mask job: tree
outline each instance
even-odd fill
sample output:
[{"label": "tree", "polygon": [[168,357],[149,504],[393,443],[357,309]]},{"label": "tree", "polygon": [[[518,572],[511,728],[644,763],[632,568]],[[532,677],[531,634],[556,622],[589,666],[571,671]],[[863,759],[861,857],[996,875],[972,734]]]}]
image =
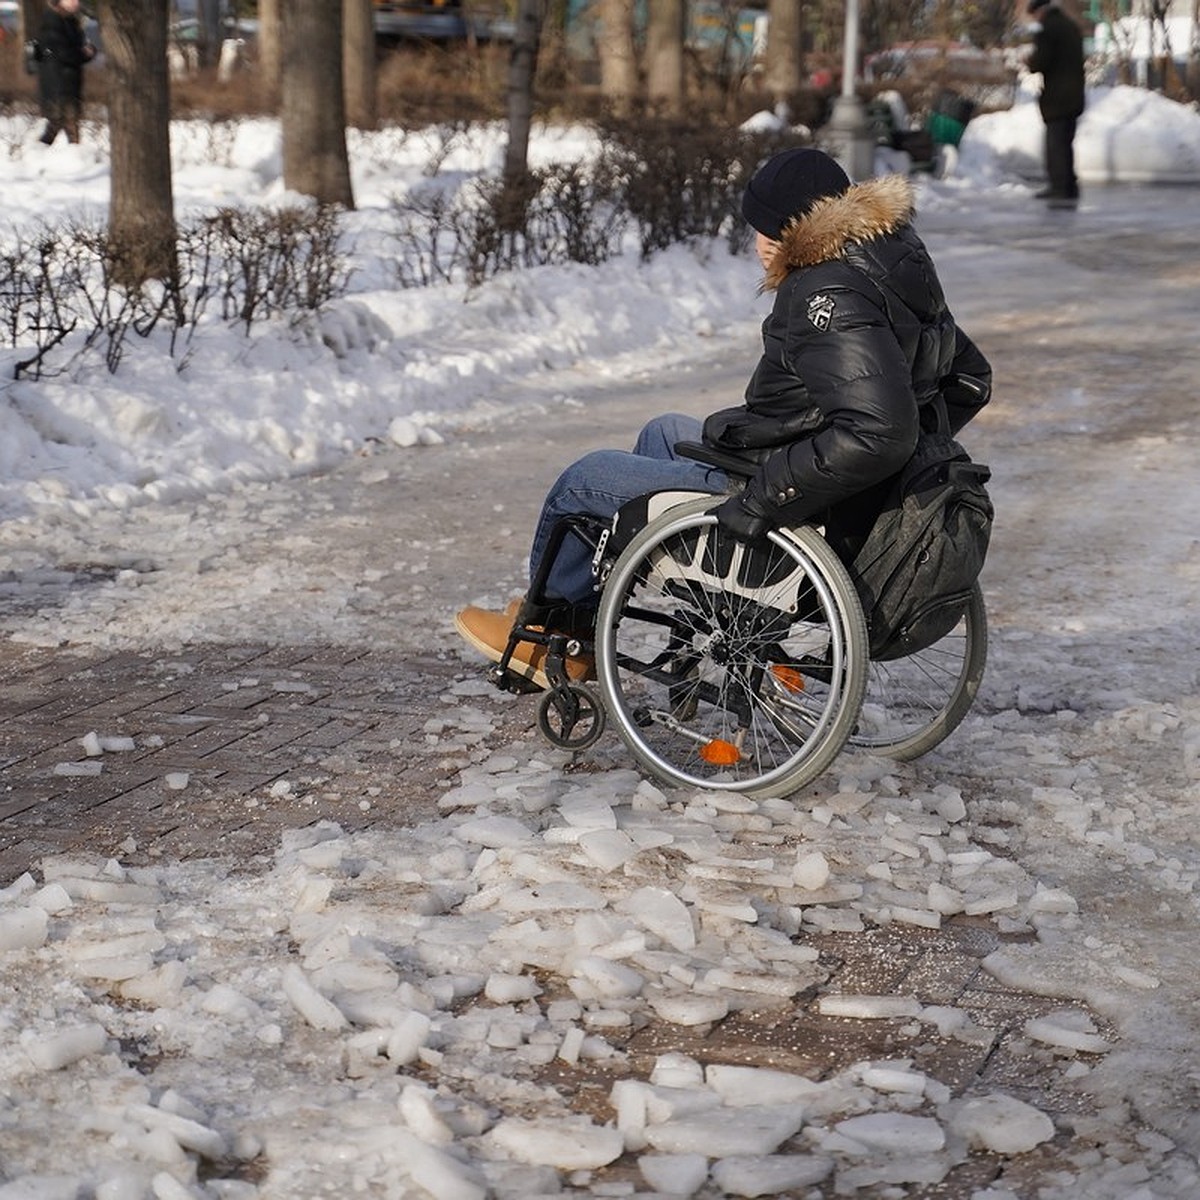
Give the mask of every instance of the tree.
[{"label": "tree", "polygon": [[171,278],[175,269],[176,228],[174,219],[169,134],[169,83],[167,65],[167,6],[159,0],[100,0],[99,8],[109,80],[108,95],[111,165],[111,189],[109,235],[124,282],[134,284],[153,278]]},{"label": "tree", "polygon": [[769,0],[767,39],[765,59],[765,85],[775,104],[786,103],[800,90],[802,82],[802,66],[801,43],[802,24],[801,0]]},{"label": "tree", "polygon": [[37,37],[43,13],[46,7],[45,0],[20,0],[20,31],[22,38],[26,40]]},{"label": "tree", "polygon": [[219,58],[222,44],[221,12],[223,0],[198,0],[197,7],[198,28],[197,42],[200,66],[205,68],[215,66]]},{"label": "tree", "polygon": [[686,27],[686,11],[684,0],[648,0],[646,48],[646,67],[647,95],[650,102],[672,113],[678,113],[682,109],[685,87],[685,69],[684,46]]},{"label": "tree", "polygon": [[342,0],[289,0],[287,21],[283,26],[281,69],[282,143],[284,186],[313,198],[319,203],[354,207],[345,134],[345,112],[342,63]]},{"label": "tree", "polygon": [[282,58],[282,39],[281,0],[258,0],[258,17],[257,46],[261,97],[266,106],[273,108],[279,100],[281,84]]},{"label": "tree", "polygon": [[618,110],[627,109],[637,92],[638,77],[636,52],[633,30],[634,0],[600,0],[599,12],[600,26],[596,43],[600,65],[600,85],[603,96]]},{"label": "tree", "polygon": [[507,98],[508,139],[503,170],[504,189],[510,197],[518,195],[527,174],[527,153],[534,106],[534,83],[544,10],[544,0],[518,0],[515,33],[510,52]]},{"label": "tree", "polygon": [[372,0],[344,0],[343,26],[346,117],[350,126],[367,130],[376,129],[378,122],[376,55]]}]

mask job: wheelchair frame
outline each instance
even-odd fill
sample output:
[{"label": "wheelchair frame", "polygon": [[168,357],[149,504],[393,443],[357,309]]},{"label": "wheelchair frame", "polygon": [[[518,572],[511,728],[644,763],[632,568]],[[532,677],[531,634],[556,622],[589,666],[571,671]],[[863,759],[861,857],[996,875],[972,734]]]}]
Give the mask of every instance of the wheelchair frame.
[{"label": "wheelchair frame", "polygon": [[[815,525],[772,531],[766,550],[750,550],[720,529],[712,512],[724,496],[691,492],[691,498],[669,507],[618,548],[613,542],[622,517],[566,516],[557,523],[500,661],[490,671],[490,679],[504,691],[530,691],[529,681],[510,669],[512,654],[521,641],[542,645],[546,651],[542,667],[550,686],[539,701],[538,728],[553,745],[576,752],[596,743],[611,718],[636,760],[663,783],[762,796],[788,796],[821,774],[847,745],[904,761],[926,753],[954,731],[975,700],[986,662],[986,612],[977,586],[957,628],[928,650],[890,662],[872,662],[861,604],[846,569]],[[566,537],[577,537],[590,549],[600,600],[592,638],[553,630],[555,604],[544,595],[549,573]],[[697,444],[680,444],[679,452],[744,477],[755,465]],[[565,659],[593,653],[599,691],[567,677]]]}]

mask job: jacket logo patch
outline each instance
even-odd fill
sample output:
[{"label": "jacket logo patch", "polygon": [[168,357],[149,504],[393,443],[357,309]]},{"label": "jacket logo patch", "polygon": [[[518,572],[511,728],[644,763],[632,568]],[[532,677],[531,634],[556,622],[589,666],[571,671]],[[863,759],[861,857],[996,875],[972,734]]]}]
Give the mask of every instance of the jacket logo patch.
[{"label": "jacket logo patch", "polygon": [[824,332],[829,328],[832,316],[835,310],[835,302],[832,297],[824,294],[817,294],[810,298],[807,311],[807,315],[812,324],[820,331]]}]

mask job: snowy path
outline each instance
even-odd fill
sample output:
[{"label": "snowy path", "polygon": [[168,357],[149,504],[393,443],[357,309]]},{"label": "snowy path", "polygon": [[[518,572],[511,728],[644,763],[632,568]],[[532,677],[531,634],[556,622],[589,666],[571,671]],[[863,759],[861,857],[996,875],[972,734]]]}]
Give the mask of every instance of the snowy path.
[{"label": "snowy path", "polygon": [[[875,1035],[881,1004],[861,1001],[862,1062],[803,1088],[794,1076],[696,1076],[694,1060],[658,1059],[658,1094],[627,1087],[597,1119],[620,1118],[625,1150],[645,1159],[640,1187],[714,1195],[779,1193],[919,1196],[936,1177],[954,1200],[1191,1198],[1199,1188],[1200,1001],[1193,952],[1200,873],[1200,638],[1195,315],[1200,294],[1200,218],[1193,196],[1164,191],[1096,193],[1081,214],[1044,214],[1006,196],[979,229],[966,201],[944,201],[924,222],[957,312],[996,363],[998,399],[968,440],[993,470],[999,524],[986,578],[993,648],[980,706],[947,747],[903,769],[848,758],[793,806],[720,807],[641,786],[607,740],[582,770],[565,774],[534,740],[486,750],[441,793],[440,818],[409,835],[299,833],[261,875],[230,874],[227,863],[92,874],[88,864],[61,863],[9,894],[0,912],[50,913],[49,942],[10,919],[0,932],[17,940],[0,987],[0,1036],[20,1034],[26,1057],[7,1059],[0,1122],[20,1151],[0,1168],[62,1174],[32,1136],[29,1108],[54,1112],[63,1137],[84,1123],[90,1179],[111,1156],[155,1164],[159,1196],[425,1195],[526,1197],[570,1182],[594,1194],[632,1194],[634,1174],[588,1175],[614,1148],[601,1126],[560,1126],[557,1097],[533,1078],[553,1058],[596,1064],[651,1012],[686,1031],[713,1012],[802,995],[821,978],[811,945],[963,910],[996,924],[985,965],[993,979],[1056,1001],[1011,1053],[1010,1097],[1057,1090],[1055,1157],[1006,1153],[979,1176],[963,1154],[1001,1133],[1023,1152],[1043,1137],[1036,1114],[1019,1107],[974,1110],[911,1051],[926,1041],[968,1047],[988,1034],[983,999],[903,1004],[893,1053]],[[674,406],[701,413],[737,395],[752,355],[752,326],[727,336],[671,391],[629,379],[595,392],[582,374],[541,380],[532,410],[480,409],[439,447],[364,455],[321,478],[258,486],[184,506],[94,514],[3,537],[23,583],[0,606],[0,629],[21,643],[160,651],[207,642],[359,642],[445,654],[447,692],[430,700],[432,744],[447,755],[486,743],[519,702],[490,693],[448,630],[449,615],[467,600],[502,600],[517,589],[532,510],[557,467],[584,446],[624,442],[640,416]],[[105,1034],[144,1049],[148,1081],[103,1049]],[[245,1167],[265,1145],[272,1170],[254,1193]],[[719,1161],[708,1184],[697,1182],[699,1147]],[[0,1197],[75,1195],[73,1175],[58,1191],[0,1192]],[[752,1102],[768,1085],[779,1090],[766,1113]],[[129,1196],[149,1183],[129,1165]]]}]

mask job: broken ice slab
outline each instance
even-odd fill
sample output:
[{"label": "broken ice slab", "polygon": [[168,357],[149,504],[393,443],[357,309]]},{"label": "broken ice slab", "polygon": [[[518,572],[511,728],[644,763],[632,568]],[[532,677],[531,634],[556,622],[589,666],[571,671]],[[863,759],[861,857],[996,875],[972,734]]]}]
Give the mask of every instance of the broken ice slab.
[{"label": "broken ice slab", "polygon": [[818,1010],[822,1015],[862,1019],[891,1019],[912,1017],[921,1014],[921,1005],[915,996],[889,996],[833,994],[819,997]]}]

